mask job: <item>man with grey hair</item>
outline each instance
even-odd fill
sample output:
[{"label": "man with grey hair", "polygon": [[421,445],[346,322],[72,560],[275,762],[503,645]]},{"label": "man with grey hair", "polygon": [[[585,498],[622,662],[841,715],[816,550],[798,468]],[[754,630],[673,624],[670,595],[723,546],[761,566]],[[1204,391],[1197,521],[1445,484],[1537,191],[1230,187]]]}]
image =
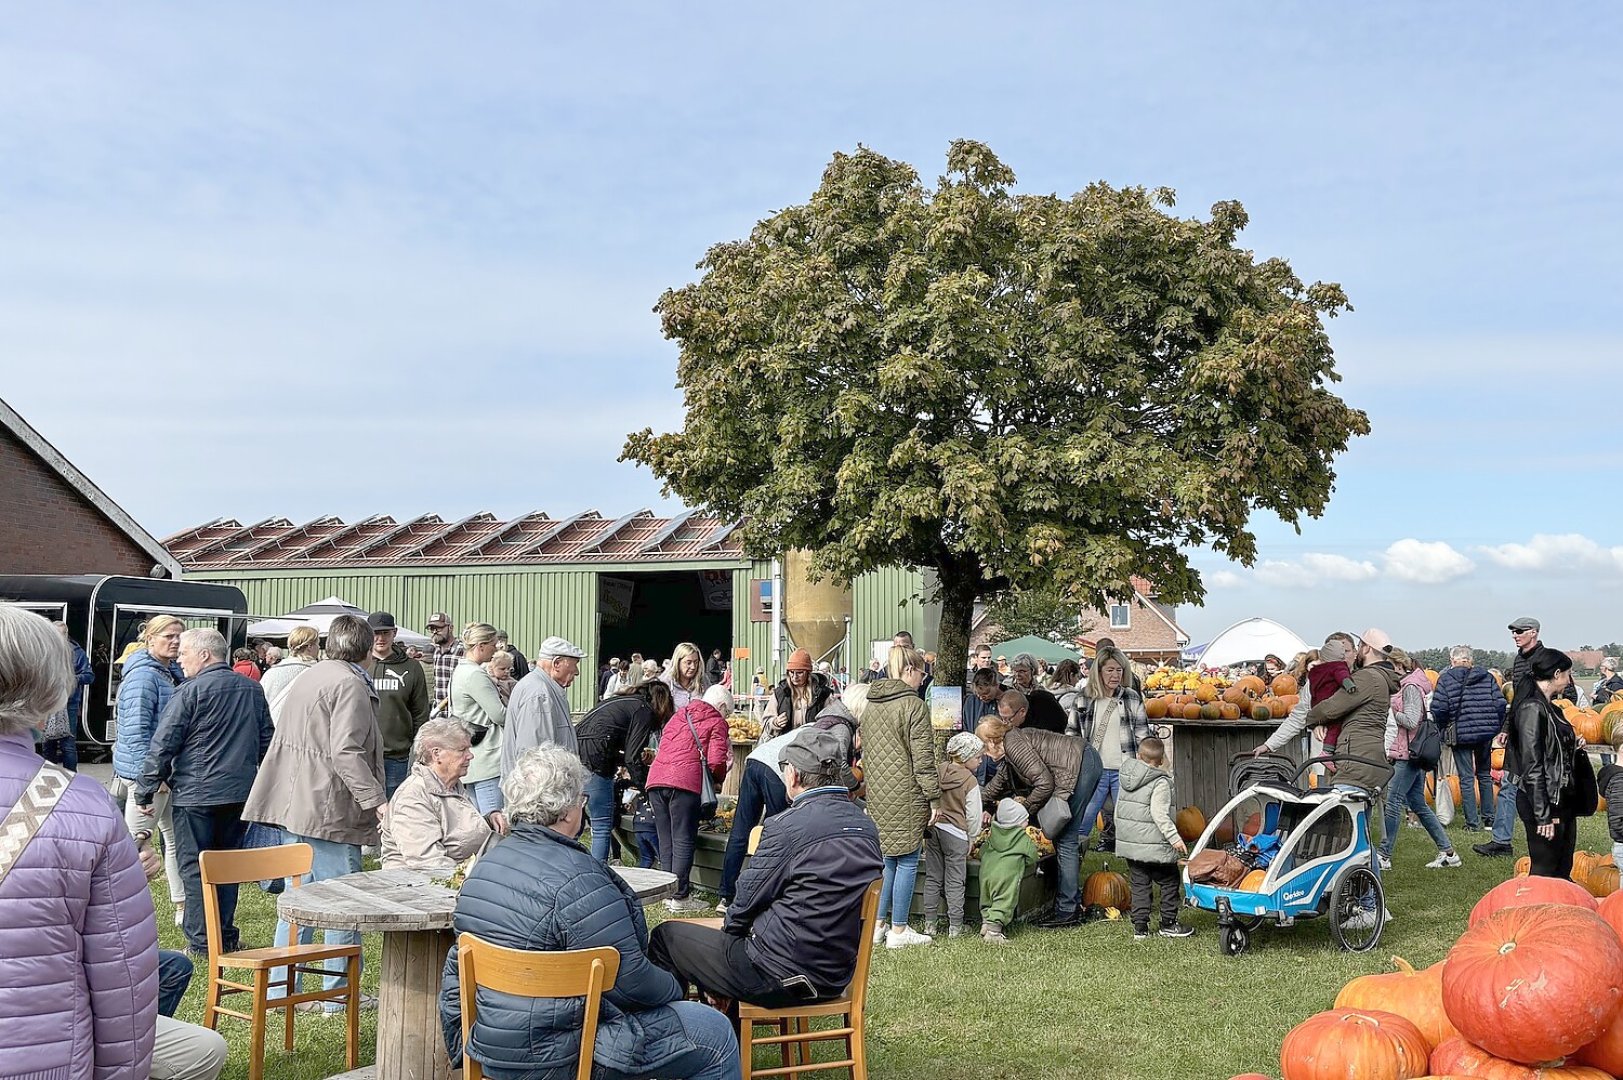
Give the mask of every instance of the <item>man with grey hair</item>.
[{"label": "man with grey hair", "polygon": [[1484,815],[1491,825],[1494,796],[1491,772],[1492,742],[1502,727],[1507,705],[1498,685],[1486,669],[1475,667],[1473,650],[1467,645],[1457,645],[1450,650],[1450,666],[1440,674],[1430,702],[1431,715],[1443,732],[1445,743],[1451,744],[1460,781],[1461,801],[1468,831],[1482,829]]},{"label": "man with grey hair", "polygon": [[1600,665],[1600,678],[1594,686],[1592,697],[1594,707],[1599,708],[1607,704],[1616,695],[1623,692],[1623,675],[1618,674],[1618,660],[1612,657],[1604,657]]},{"label": "man with grey hair", "polygon": [[[178,660],[187,679],[175,692],[159,720],[133,794],[140,812],[151,815],[154,796],[160,785],[168,784],[185,899],[184,928],[190,952],[206,955],[208,944],[199,858],[201,851],[239,849],[247,827],[242,811],[275,731],[260,684],[232,670],[227,664],[228,648],[225,638],[213,628],[193,628],[182,633]],[[240,943],[234,921],[238,887],[220,886],[217,891],[223,950],[234,951]]]},{"label": "man with grey hair", "polygon": [[1021,692],[1027,700],[1028,710],[1024,726],[1030,729],[1041,730],[1062,734],[1066,731],[1068,717],[1055,696],[1036,682],[1038,662],[1031,653],[1019,653],[1011,661],[1011,689]]},{"label": "man with grey hair", "polygon": [[578,744],[571,716],[567,691],[579,673],[584,651],[562,637],[550,636],[540,646],[530,673],[515,686],[509,699],[501,749],[501,773],[507,776],[520,756],[529,749],[548,744],[561,746],[578,755]]}]

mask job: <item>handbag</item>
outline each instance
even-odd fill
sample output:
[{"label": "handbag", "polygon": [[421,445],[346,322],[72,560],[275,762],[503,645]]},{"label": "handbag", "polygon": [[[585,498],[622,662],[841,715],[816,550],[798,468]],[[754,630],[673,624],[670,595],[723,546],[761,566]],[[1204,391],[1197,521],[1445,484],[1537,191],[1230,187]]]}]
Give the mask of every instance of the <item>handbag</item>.
[{"label": "handbag", "polygon": [[18,800],[0,824],[0,884],[7,877],[70,785],[74,774],[45,761],[26,786]]},{"label": "handbag", "polygon": [[707,820],[714,817],[718,806],[718,799],[706,759],[703,744],[698,735],[691,717],[684,712],[684,717],[690,729],[698,754],[698,762],[700,770],[699,813],[700,820]]},{"label": "handbag", "polygon": [[1212,848],[1208,848],[1197,853],[1188,861],[1187,868],[1188,880],[1192,883],[1213,885],[1225,888],[1233,888],[1250,872],[1250,867],[1238,857],[1227,851]]},{"label": "handbag", "polygon": [[1415,729],[1410,733],[1408,746],[1409,760],[1429,770],[1436,768],[1442,756],[1443,742],[1441,732],[1436,722],[1428,713],[1422,717]]},{"label": "handbag", "polygon": [[1045,837],[1052,841],[1060,835],[1069,825],[1073,818],[1068,797],[1055,794],[1049,798],[1038,812],[1036,822],[1038,827]]},{"label": "handbag", "polygon": [[1587,749],[1581,748],[1576,751],[1573,770],[1573,813],[1579,816],[1591,816],[1597,812],[1599,800],[1597,780]]}]

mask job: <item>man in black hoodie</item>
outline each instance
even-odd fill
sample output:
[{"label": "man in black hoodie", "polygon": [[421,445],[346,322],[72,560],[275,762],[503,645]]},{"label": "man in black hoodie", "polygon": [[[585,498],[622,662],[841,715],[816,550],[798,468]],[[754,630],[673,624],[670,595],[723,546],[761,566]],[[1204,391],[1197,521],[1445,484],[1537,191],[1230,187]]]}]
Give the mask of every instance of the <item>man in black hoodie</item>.
[{"label": "man in black hoodie", "polygon": [[373,648],[363,667],[371,679],[378,696],[377,721],[383,744],[386,794],[389,799],[410,774],[412,745],[417,732],[428,719],[431,704],[427,676],[421,663],[408,658],[403,648],[396,643],[397,625],[392,614],[378,610],[367,617],[374,634]]}]

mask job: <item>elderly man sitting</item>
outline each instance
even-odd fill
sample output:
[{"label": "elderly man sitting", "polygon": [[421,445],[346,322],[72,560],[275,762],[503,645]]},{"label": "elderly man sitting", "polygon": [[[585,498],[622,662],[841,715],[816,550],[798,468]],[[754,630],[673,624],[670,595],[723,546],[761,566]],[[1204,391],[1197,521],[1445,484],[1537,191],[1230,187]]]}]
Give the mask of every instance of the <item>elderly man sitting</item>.
[{"label": "elderly man sitting", "polygon": [[781,752],[780,770],[790,801],[789,808],[765,820],[758,849],[738,879],[736,893],[719,930],[678,919],[661,923],[654,931],[649,956],[678,979],[728,1003],[735,1020],[738,1000],[771,1009],[830,999],[843,994],[853,977],[861,936],[861,907],[867,887],[881,876],[883,864],[876,825],[852,801],[840,775],[844,763],[838,739],[829,731],[802,727]]},{"label": "elderly man sitting", "polygon": [[472,760],[471,737],[466,727],[453,717],[427,721],[416,735],[411,772],[390,801],[390,810],[382,828],[381,861],[385,869],[404,868],[448,876],[459,865],[483,850],[493,834],[506,828],[501,810],[482,816],[461,781]]},{"label": "elderly man sitting", "polygon": [[[653,1076],[705,1080],[735,1080],[740,1074],[739,1050],[728,1019],[707,1006],[686,1000],[676,979],[649,961],[647,928],[639,900],[620,878],[576,841],[584,826],[584,793],[588,772],[572,752],[557,746],[544,746],[523,754],[501,786],[511,833],[476,863],[460,891],[452,925],[457,933],[469,932],[499,946],[536,951],[575,950],[609,946],[621,953],[615,984],[604,992],[593,1052],[593,1076],[610,1079]],[[439,1004],[444,1038],[453,1063],[466,1052],[494,1080],[573,1075],[580,1048],[583,1008],[581,998],[525,999],[481,989],[469,1046],[462,1047],[459,975],[454,951],[446,965]]]},{"label": "elderly man sitting", "polygon": [[578,744],[572,721],[567,691],[578,675],[584,651],[561,637],[551,636],[542,643],[531,671],[515,686],[507,706],[506,727],[501,754],[502,777],[508,776],[518,758],[527,750],[547,744],[558,745],[578,754]]}]

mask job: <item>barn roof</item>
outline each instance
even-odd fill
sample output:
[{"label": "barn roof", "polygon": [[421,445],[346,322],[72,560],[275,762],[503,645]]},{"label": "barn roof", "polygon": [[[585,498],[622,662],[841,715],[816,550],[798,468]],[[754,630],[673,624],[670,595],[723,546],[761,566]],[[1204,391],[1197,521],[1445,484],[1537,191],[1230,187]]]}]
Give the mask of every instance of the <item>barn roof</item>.
[{"label": "barn roof", "polygon": [[646,509],[611,519],[594,510],[556,518],[540,510],[506,521],[484,511],[451,522],[433,513],[402,520],[381,514],[348,523],[336,517],[323,517],[300,524],[280,516],[245,525],[233,519],[218,519],[168,537],[164,544],[186,570],[331,568],[359,566],[525,564],[575,562],[667,562],[680,560],[744,558],[743,548],[735,533],[740,522],[688,511],[675,517],[661,517]]}]

